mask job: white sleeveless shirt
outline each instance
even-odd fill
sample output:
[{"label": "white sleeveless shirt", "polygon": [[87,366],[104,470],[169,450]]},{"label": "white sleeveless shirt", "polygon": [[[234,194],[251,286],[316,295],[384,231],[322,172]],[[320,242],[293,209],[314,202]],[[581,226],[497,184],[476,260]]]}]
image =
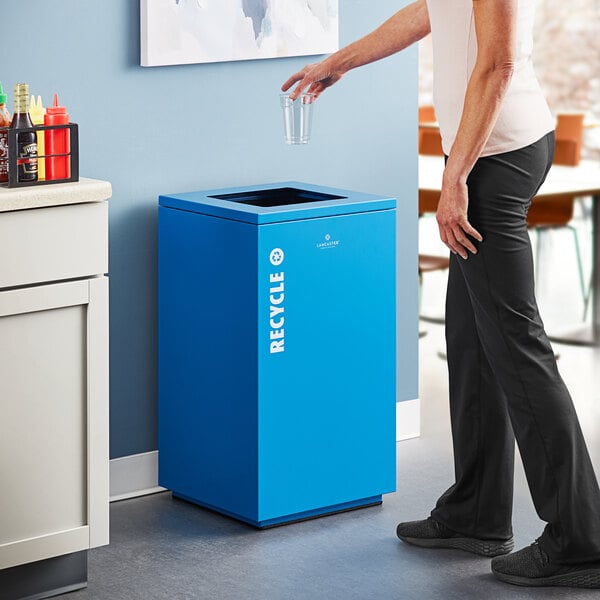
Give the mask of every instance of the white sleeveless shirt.
[{"label": "white sleeveless shirt", "polygon": [[[448,155],[455,140],[462,112],[467,85],[477,58],[477,45],[473,9],[473,0],[426,0],[430,19],[433,47],[434,93],[434,105],[441,131],[443,151]],[[533,143],[554,129],[554,121],[536,78],[532,65],[533,32],[535,0],[518,0],[517,35],[514,71],[496,123],[480,156],[486,156],[515,150]]]}]

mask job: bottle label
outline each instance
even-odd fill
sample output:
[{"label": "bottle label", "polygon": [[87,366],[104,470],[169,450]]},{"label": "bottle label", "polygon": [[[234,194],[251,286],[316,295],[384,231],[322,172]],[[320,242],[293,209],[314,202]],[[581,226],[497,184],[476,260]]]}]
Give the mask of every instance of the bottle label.
[{"label": "bottle label", "polygon": [[4,182],[8,180],[8,135],[6,131],[0,131],[0,182]]},{"label": "bottle label", "polygon": [[19,146],[18,158],[17,159],[17,164],[22,170],[23,174],[35,174],[38,170],[38,148],[36,142],[24,144]]}]

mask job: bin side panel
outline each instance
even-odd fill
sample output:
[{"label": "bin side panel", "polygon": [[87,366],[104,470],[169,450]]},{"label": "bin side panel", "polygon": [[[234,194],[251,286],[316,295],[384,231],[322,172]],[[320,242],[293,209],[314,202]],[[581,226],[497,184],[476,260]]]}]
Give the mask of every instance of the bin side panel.
[{"label": "bin side panel", "polygon": [[258,300],[259,380],[259,514],[262,521],[330,507],[362,499],[368,499],[395,490],[395,371],[396,367],[395,292],[395,209],[261,226],[259,230],[259,296]]},{"label": "bin side panel", "polygon": [[256,226],[169,208],[159,207],[159,483],[181,497],[251,521],[257,518],[257,409],[256,296],[257,274],[256,257],[257,235]]}]

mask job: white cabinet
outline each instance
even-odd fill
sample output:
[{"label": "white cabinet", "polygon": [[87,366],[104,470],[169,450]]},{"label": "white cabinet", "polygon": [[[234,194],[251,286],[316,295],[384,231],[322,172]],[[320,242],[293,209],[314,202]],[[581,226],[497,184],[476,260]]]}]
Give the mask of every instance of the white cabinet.
[{"label": "white cabinet", "polygon": [[44,188],[0,189],[0,570],[80,551],[108,543],[109,464],[108,459],[108,307],[108,199],[112,193],[109,183],[83,179],[80,183],[50,185],[44,201]]},{"label": "white cabinet", "polygon": [[107,271],[108,202],[97,202],[18,211],[0,212],[0,289],[10,287],[43,283],[98,275]]}]

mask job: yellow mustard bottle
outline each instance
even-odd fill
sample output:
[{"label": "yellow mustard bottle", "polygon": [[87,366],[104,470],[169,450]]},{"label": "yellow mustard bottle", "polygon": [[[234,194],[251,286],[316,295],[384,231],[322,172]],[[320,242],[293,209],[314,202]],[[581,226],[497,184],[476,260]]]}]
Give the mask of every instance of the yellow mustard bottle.
[{"label": "yellow mustard bottle", "polygon": [[[32,94],[30,101],[29,114],[34,125],[44,125],[44,117],[45,109],[42,104],[42,98],[38,95],[37,100],[37,104]],[[38,180],[45,180],[45,158],[42,157],[45,153],[44,131],[36,131],[38,150]]]}]

